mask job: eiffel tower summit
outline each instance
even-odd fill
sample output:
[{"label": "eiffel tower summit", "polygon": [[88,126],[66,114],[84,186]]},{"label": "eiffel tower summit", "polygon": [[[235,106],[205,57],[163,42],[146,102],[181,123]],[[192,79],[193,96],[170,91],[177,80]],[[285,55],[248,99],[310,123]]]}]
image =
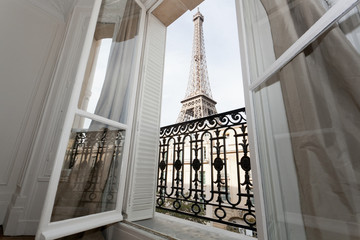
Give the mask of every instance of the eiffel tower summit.
[{"label": "eiffel tower summit", "polygon": [[204,16],[199,11],[193,16],[194,28],[193,46],[191,63],[189,79],[187,88],[185,98],[182,102],[181,100],[182,106],[180,113],[176,122],[178,123],[191,120],[200,118],[212,115],[217,113],[216,106],[216,101],[213,100],[208,76],[206,59],[205,54],[205,50],[203,28]]}]

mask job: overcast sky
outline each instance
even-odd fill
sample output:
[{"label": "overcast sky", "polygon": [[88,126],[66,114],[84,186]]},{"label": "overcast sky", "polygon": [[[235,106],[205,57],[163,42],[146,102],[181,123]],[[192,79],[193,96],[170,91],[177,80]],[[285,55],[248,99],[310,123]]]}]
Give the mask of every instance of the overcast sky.
[{"label": "overcast sky", "polygon": [[[243,96],[242,78],[237,29],[236,21],[235,4],[233,0],[205,0],[199,7],[200,11],[204,16],[204,25],[203,23],[206,56],[209,79],[213,97],[217,103],[216,108],[219,113],[245,106]],[[163,93],[162,106],[161,126],[169,125],[175,123],[181,108],[181,101],[184,99],[189,77],[192,50],[193,34],[193,26],[192,16],[197,12],[197,8],[192,11],[188,11],[167,28],[167,43],[166,48]]]}]

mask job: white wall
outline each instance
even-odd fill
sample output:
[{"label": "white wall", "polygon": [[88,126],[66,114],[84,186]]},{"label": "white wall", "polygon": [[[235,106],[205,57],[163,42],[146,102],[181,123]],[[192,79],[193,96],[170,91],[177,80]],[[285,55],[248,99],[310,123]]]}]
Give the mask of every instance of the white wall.
[{"label": "white wall", "polygon": [[[86,8],[93,1],[59,0],[1,0],[0,5],[0,124],[0,132],[2,137],[0,141],[0,224],[4,226],[4,233],[10,235],[35,234],[52,166],[53,154],[57,146],[58,134],[61,129],[62,113],[67,104],[67,97],[76,69],[76,64],[81,48],[81,44],[74,44],[81,42],[87,26],[88,16],[91,9]],[[75,5],[82,14],[72,15]]]},{"label": "white wall", "polygon": [[17,180],[22,166],[25,164],[34,136],[36,132],[37,126],[44,103],[59,50],[62,37],[66,24],[59,19],[49,15],[43,10],[29,2],[14,0],[0,1],[0,29],[1,35],[0,56],[0,72],[1,76],[0,87],[0,123],[1,129],[0,150],[1,154],[0,159],[1,164],[0,173],[0,223],[2,223],[5,215],[6,208],[15,189]]}]

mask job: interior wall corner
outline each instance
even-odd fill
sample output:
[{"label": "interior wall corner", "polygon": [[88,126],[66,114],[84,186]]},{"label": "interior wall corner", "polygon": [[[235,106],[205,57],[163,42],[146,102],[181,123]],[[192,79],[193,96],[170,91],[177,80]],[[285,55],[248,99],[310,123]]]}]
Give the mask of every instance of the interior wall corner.
[{"label": "interior wall corner", "polygon": [[[54,157],[58,144],[58,137],[61,131],[62,122],[64,117],[63,113],[68,103],[68,97],[71,91],[73,79],[75,79],[76,70],[86,32],[88,21],[92,10],[90,2],[87,5],[80,1],[81,5],[77,4],[73,9],[69,9],[68,18],[53,36],[54,40],[51,46],[45,64],[41,66],[44,73],[42,77],[48,82],[49,87],[41,91],[41,101],[40,110],[35,114],[38,114],[36,128],[30,128],[34,136],[28,139],[27,143],[30,147],[25,154],[19,155],[20,159],[14,165],[14,169],[19,173],[11,179],[13,186],[12,190],[5,186],[0,186],[0,224],[4,226],[4,235],[35,235],[40,217],[49,179],[51,174]],[[44,35],[49,34],[49,29],[43,29]],[[58,18],[50,18],[58,23]],[[29,22],[30,27],[33,23]]]},{"label": "interior wall corner", "polygon": [[173,23],[176,20],[188,10],[191,10],[198,6],[204,0],[164,0],[152,11],[153,15],[161,21],[166,27]]}]

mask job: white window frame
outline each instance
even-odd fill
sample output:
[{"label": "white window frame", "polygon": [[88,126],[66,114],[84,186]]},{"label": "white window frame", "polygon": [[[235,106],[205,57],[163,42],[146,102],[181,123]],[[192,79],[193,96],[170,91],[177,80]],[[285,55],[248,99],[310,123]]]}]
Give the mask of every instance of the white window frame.
[{"label": "white window frame", "polygon": [[238,29],[241,57],[241,61],[243,72],[243,77],[244,93],[247,117],[248,131],[250,150],[252,156],[251,160],[254,186],[254,190],[256,211],[258,236],[259,239],[268,239],[266,224],[265,207],[263,189],[261,182],[260,160],[256,157],[260,155],[259,145],[256,138],[257,134],[256,124],[254,112],[254,106],[255,92],[261,88],[261,85],[265,83],[276,73],[293,59],[343,16],[348,12],[359,4],[360,0],[345,0],[339,1],[332,7],[294,43],[271,65],[258,77],[251,82],[250,65],[248,55],[246,35],[244,17],[244,8],[242,0],[235,0],[238,24]]},{"label": "white window frame", "polygon": [[[140,71],[140,66],[143,49],[143,37],[145,29],[146,10],[144,4],[139,0],[133,0],[138,4],[141,9],[141,15],[139,31],[139,39],[137,45],[137,53],[135,67],[134,82],[129,107],[130,110],[128,114],[126,124],[115,121],[78,109],[78,103],[87,64],[92,44],[99,11],[101,6],[102,0],[94,0],[86,35],[81,53],[75,81],[65,119],[60,139],[60,143],[55,156],[55,161],[48,187],[39,225],[38,230],[36,235],[36,239],[54,239],[77,233],[123,220],[123,217],[121,212],[124,193],[125,182],[127,165],[131,140],[131,132],[134,114],[134,109],[136,101],[136,93]],[[62,168],[64,156],[65,154],[74,119],[76,115],[88,118],[107,125],[118,128],[126,131],[123,156],[122,155],[121,168],[117,197],[117,202],[115,210],[90,215],[56,222],[50,222],[51,216]]]}]

